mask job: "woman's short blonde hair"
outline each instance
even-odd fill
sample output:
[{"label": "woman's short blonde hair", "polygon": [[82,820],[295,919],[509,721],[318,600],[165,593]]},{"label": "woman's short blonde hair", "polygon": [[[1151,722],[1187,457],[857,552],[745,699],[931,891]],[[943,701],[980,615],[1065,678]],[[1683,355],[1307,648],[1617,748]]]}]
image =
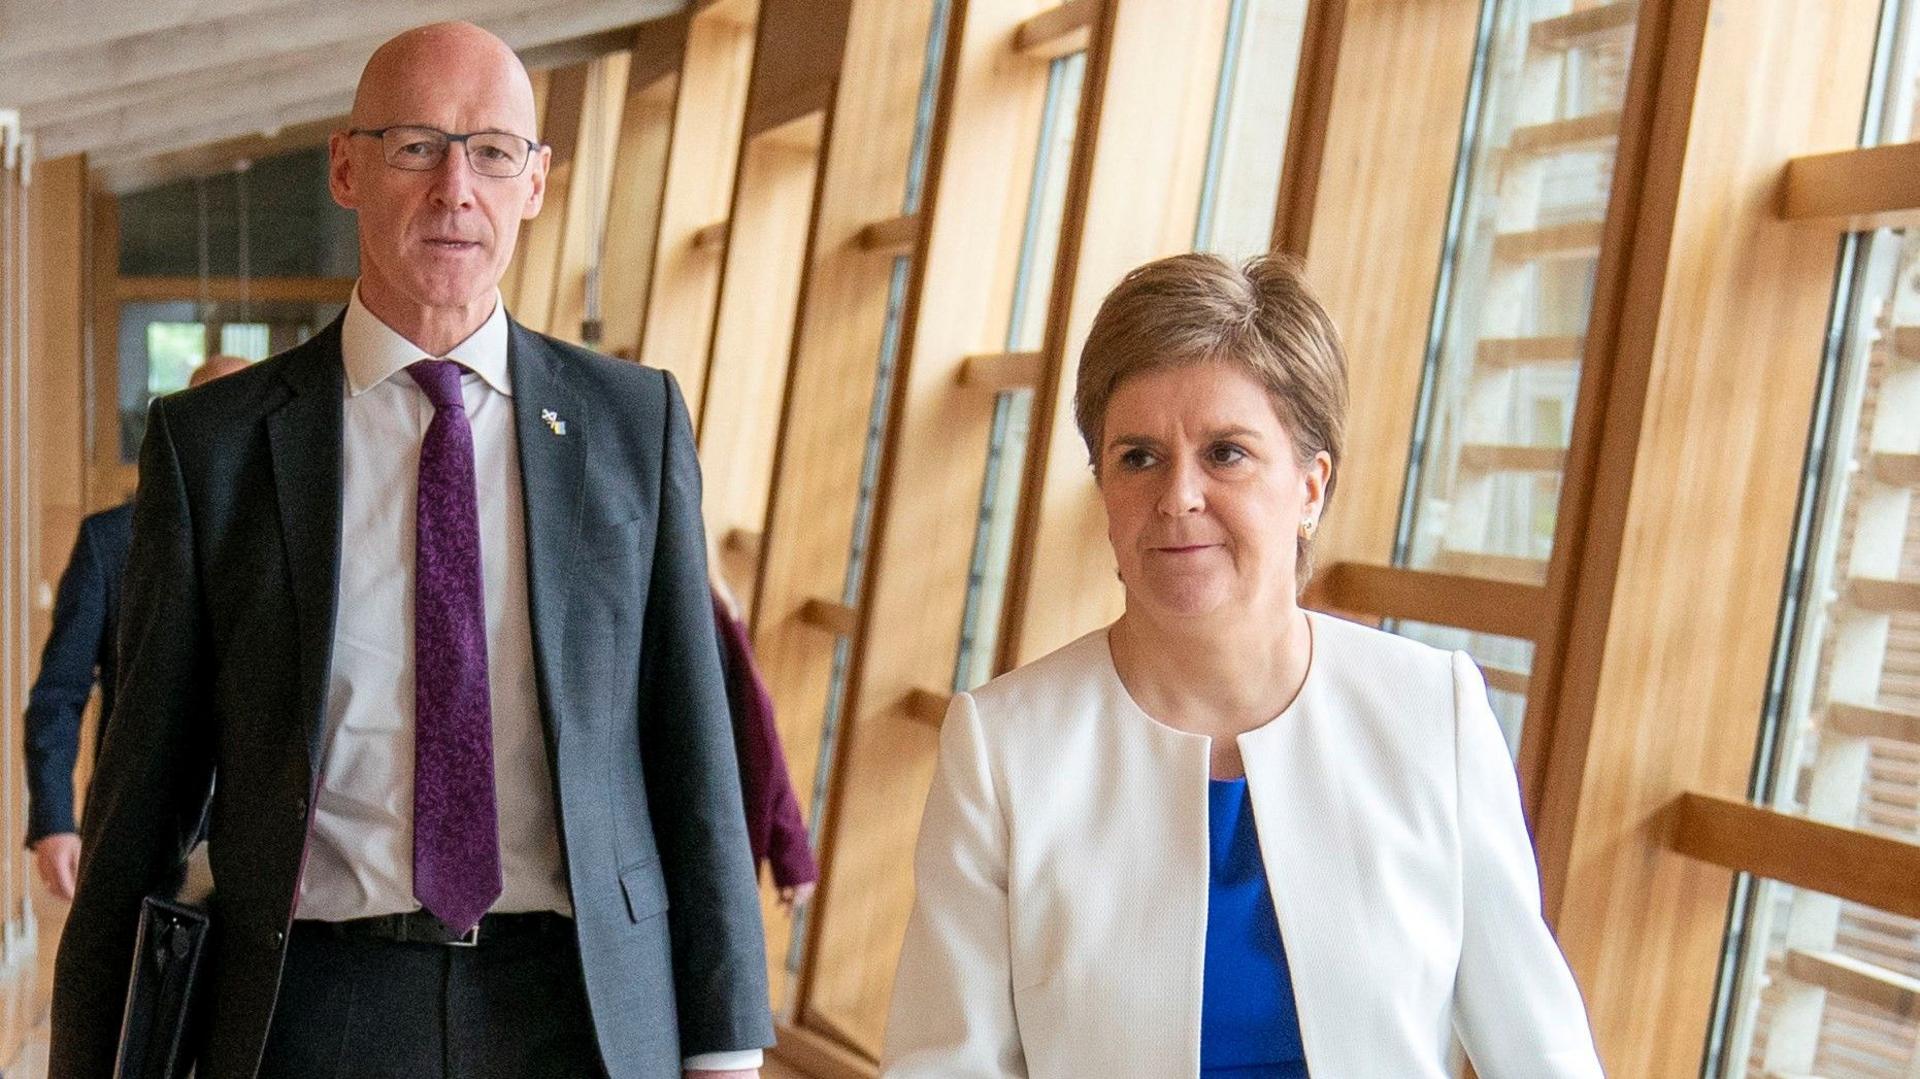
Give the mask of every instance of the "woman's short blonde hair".
[{"label": "woman's short blonde hair", "polygon": [[[1267,388],[1278,418],[1296,445],[1302,465],[1324,450],[1333,462],[1321,510],[1330,502],[1339,472],[1348,404],[1347,367],[1344,350],[1333,322],[1308,287],[1295,259],[1281,255],[1257,256],[1237,266],[1215,255],[1195,253],[1163,258],[1132,270],[1106,297],[1096,315],[1082,352],[1075,389],[1075,417],[1098,477],[1105,415],[1113,392],[1127,379],[1151,371],[1205,361],[1221,361],[1239,368]],[[1299,541],[1298,578],[1303,586],[1312,569],[1308,542]]]}]

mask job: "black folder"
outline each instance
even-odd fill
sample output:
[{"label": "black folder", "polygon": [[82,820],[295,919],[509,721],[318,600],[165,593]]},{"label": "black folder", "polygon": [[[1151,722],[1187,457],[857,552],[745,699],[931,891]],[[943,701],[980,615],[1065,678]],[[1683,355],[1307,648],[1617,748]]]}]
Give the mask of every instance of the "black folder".
[{"label": "black folder", "polygon": [[195,1006],[200,987],[207,980],[204,972],[209,920],[205,908],[158,896],[147,896],[142,907],[131,980],[113,1079],[185,1079],[192,1069],[200,1009]]}]

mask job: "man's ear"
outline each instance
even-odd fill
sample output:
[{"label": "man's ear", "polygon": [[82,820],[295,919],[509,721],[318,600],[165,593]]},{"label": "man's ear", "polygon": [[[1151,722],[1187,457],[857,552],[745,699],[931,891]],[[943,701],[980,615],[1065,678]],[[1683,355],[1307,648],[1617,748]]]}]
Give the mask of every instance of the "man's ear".
[{"label": "man's ear", "polygon": [[330,193],[335,202],[347,210],[357,210],[356,199],[353,192],[353,179],[350,154],[352,136],[343,130],[333,132],[328,139],[329,163],[328,176]]},{"label": "man's ear", "polygon": [[528,165],[530,188],[530,194],[523,211],[523,220],[530,220],[537,216],[543,203],[552,153],[551,147],[542,145]]}]

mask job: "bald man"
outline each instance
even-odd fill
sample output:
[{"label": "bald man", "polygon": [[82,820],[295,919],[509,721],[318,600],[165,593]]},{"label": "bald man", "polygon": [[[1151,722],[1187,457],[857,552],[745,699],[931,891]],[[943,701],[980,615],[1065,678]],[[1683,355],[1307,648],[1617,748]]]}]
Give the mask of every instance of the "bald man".
[{"label": "bald man", "polygon": [[[133,504],[129,501],[83,518],[58,588],[49,633],[23,719],[24,755],[28,784],[28,826],[26,841],[42,883],[57,900],[72,900],[80,855],[80,841],[75,825],[74,777],[78,761],[83,714],[97,680],[102,689],[98,726],[102,733],[113,715],[117,665],[115,645],[121,584],[131,539]],[[189,375],[189,388],[244,369],[249,361],[237,356],[217,355],[208,358]],[[96,735],[96,754],[103,739]]]},{"label": "bald man", "polygon": [[497,291],[522,222],[539,212],[549,166],[525,70],[502,42],[469,24],[436,24],[394,38],[367,62],[347,129],[331,137],[330,190],[359,220],[361,275],[345,315],[304,344],[224,381],[155,403],[147,427],[123,614],[119,708],[93,783],[77,894],[57,960],[51,1074],[103,1078],[111,1073],[141,897],[177,888],[191,831],[207,801],[215,928],[200,1077],[752,1077],[772,1036],[756,889],[707,586],[698,474],[688,416],[672,377],[540,336],[511,321]]}]

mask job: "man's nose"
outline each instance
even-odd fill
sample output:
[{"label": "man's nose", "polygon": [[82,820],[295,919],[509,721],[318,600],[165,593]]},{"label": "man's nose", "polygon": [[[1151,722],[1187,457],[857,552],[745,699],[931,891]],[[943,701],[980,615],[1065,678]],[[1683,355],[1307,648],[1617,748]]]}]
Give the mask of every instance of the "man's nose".
[{"label": "man's nose", "polygon": [[432,197],[435,203],[444,208],[455,209],[470,206],[472,201],[474,177],[463,144],[451,143],[447,148],[444,158],[433,171]]}]

